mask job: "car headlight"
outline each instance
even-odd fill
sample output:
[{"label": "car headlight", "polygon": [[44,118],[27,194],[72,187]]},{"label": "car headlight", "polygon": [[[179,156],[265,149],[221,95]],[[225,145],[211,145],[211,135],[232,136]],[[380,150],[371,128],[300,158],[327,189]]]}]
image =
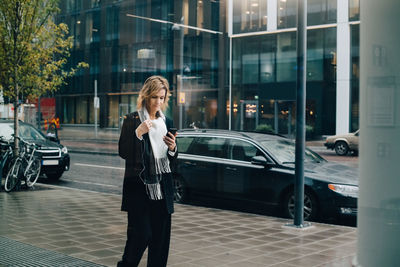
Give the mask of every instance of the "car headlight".
[{"label": "car headlight", "polygon": [[67,146],[66,148],[65,146],[61,149],[62,153],[67,154],[68,152]]},{"label": "car headlight", "polygon": [[358,193],[359,189],[358,186],[345,185],[339,184],[329,184],[328,187],[331,190],[344,196],[353,197],[358,197]]}]

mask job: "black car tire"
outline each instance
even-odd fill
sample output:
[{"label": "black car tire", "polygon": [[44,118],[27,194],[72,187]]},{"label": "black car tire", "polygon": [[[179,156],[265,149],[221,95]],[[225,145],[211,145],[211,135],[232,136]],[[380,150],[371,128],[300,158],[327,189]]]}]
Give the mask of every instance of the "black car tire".
[{"label": "black car tire", "polygon": [[187,199],[187,190],[182,178],[180,177],[174,177],[173,180],[174,197],[174,201],[178,203],[184,203]]},{"label": "black car tire", "polygon": [[339,141],[335,143],[335,151],[337,155],[343,156],[348,154],[349,150],[349,148],[346,142],[342,141]]},{"label": "black car tire", "polygon": [[64,171],[60,171],[62,172],[50,173],[46,173],[47,178],[53,181],[56,181],[60,179]]},{"label": "black car tire", "polygon": [[[311,192],[305,191],[304,194],[304,212],[303,216],[304,220],[313,220],[317,218],[318,212],[318,206],[317,201],[313,194]],[[294,193],[295,192],[291,191],[285,195],[282,202],[282,209],[285,217],[293,219],[294,217],[295,204]]]}]

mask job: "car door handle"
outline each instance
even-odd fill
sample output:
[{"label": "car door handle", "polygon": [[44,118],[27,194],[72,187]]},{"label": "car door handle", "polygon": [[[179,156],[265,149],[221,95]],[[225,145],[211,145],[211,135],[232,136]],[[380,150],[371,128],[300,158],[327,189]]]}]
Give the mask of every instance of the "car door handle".
[{"label": "car door handle", "polygon": [[191,162],[187,161],[183,163],[186,165],[193,166],[195,166],[198,164]]},{"label": "car door handle", "polygon": [[228,170],[236,171],[237,169],[238,168],[230,167],[226,167],[227,171]]}]

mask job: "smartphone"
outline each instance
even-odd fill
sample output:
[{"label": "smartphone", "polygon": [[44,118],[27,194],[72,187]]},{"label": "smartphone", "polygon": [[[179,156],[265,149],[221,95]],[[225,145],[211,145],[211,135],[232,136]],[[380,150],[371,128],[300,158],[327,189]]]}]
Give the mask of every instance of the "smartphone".
[{"label": "smartphone", "polygon": [[176,136],[177,128],[170,128],[169,131],[170,132],[175,136]]}]

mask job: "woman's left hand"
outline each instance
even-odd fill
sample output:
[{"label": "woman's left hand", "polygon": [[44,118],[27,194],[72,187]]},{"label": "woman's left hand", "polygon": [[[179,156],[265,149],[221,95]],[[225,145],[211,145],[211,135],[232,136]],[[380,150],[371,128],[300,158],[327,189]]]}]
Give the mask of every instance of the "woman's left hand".
[{"label": "woman's left hand", "polygon": [[170,151],[174,151],[176,146],[175,140],[175,136],[170,132],[168,132],[166,136],[165,135],[163,139],[164,141],[168,147]]}]

